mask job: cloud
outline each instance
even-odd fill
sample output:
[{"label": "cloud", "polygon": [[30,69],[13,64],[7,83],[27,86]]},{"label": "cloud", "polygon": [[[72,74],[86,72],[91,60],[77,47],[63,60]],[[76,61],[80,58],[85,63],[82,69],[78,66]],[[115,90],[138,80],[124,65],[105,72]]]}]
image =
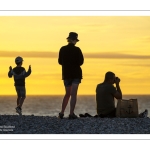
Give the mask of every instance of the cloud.
[{"label": "cloud", "polygon": [[150,40],[150,36],[146,37],[144,37],[140,39],[140,40],[144,42],[148,42],[149,44]]},{"label": "cloud", "polygon": [[150,55],[140,55],[130,54],[126,54],[114,52],[115,53],[109,52],[103,52],[101,53],[85,53],[84,57],[85,56],[87,58],[94,58],[109,59],[150,59]]},{"label": "cloud", "polygon": [[[84,57],[85,58],[102,59],[150,59],[150,55],[140,55],[123,53],[113,52],[97,52],[93,53],[83,53]],[[44,52],[38,51],[10,51],[12,52],[8,51],[0,51],[0,57],[17,57],[15,56],[29,57],[50,58],[57,58],[59,53],[60,52],[54,52],[42,51]]]},{"label": "cloud", "polygon": [[46,52],[32,51],[0,51],[0,57],[14,57],[18,56],[27,57],[49,57],[47,58],[51,57],[49,58],[54,58],[58,57],[58,53],[54,52],[48,52],[44,51]]},{"label": "cloud", "polygon": [[141,67],[150,67],[150,63],[149,62],[146,64],[141,64],[140,62],[137,64],[133,64],[129,63],[123,64],[118,64],[116,65],[124,66],[128,66]]},{"label": "cloud", "polygon": [[134,42],[140,44],[149,44],[150,42],[150,36],[143,36],[135,38],[134,38],[132,42]]}]

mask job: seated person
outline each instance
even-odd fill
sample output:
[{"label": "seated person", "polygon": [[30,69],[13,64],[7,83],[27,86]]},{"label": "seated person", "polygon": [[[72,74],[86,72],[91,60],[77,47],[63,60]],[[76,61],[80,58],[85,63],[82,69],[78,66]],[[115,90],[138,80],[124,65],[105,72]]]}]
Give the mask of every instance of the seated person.
[{"label": "seated person", "polygon": [[[97,110],[97,114],[101,117],[115,117],[116,115],[116,111],[114,98],[118,99],[122,99],[122,94],[119,83],[120,83],[120,79],[117,77],[114,76],[116,75],[112,72],[107,72],[105,75],[105,77],[104,82],[97,85],[96,90],[96,98]],[[112,85],[115,84],[116,84],[116,88]]]},{"label": "seated person", "polygon": [[[97,113],[99,117],[116,117],[116,112],[115,103],[114,99],[122,99],[122,94],[121,89],[119,83],[120,83],[120,79],[118,77],[117,78],[113,72],[107,72],[105,75],[105,77],[104,82],[97,85],[96,90],[96,99],[97,109]],[[145,111],[139,114],[139,117],[142,118],[147,118],[148,112],[147,108]],[[116,87],[113,86],[113,84],[116,84]]]}]

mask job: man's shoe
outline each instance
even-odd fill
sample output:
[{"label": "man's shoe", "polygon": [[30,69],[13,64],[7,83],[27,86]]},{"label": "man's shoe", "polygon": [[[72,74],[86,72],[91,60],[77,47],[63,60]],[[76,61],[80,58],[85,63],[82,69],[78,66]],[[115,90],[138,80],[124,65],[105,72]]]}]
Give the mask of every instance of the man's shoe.
[{"label": "man's shoe", "polygon": [[60,113],[59,114],[58,118],[63,119],[64,115],[65,114]]},{"label": "man's shoe", "polygon": [[142,118],[147,118],[148,114],[148,112],[147,108],[144,112],[139,114],[139,117]]},{"label": "man's shoe", "polygon": [[71,115],[69,115],[69,119],[77,119],[78,118],[74,113]]},{"label": "man's shoe", "polygon": [[16,107],[16,112],[20,115],[22,115],[22,109],[20,107]]}]

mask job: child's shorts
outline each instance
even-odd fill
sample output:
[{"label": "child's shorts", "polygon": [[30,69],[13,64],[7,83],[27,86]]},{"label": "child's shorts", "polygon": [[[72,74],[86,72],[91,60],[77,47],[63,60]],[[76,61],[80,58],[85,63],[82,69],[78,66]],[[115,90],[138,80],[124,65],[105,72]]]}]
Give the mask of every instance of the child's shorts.
[{"label": "child's shorts", "polygon": [[64,86],[67,87],[71,86],[73,84],[77,84],[81,83],[81,79],[67,79],[65,80],[64,81]]},{"label": "child's shorts", "polygon": [[15,86],[18,98],[19,97],[26,97],[26,91],[25,86]]}]

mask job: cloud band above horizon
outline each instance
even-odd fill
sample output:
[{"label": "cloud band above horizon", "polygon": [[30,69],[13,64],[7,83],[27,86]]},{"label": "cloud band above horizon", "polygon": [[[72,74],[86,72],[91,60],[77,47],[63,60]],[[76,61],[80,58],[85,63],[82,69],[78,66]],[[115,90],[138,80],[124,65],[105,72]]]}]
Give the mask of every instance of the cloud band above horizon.
[{"label": "cloud band above horizon", "polygon": [[[110,52],[96,52],[94,53],[83,53],[84,57],[87,58],[92,58],[99,59],[97,58],[106,59],[150,59],[150,55],[139,55],[123,53],[113,52],[114,53]],[[14,57],[18,56],[27,57],[33,57],[38,58],[39,56],[39,58],[43,57],[44,58],[57,58],[59,54],[59,52],[51,52],[45,51],[41,52],[37,51],[0,51],[0,57]]]}]

